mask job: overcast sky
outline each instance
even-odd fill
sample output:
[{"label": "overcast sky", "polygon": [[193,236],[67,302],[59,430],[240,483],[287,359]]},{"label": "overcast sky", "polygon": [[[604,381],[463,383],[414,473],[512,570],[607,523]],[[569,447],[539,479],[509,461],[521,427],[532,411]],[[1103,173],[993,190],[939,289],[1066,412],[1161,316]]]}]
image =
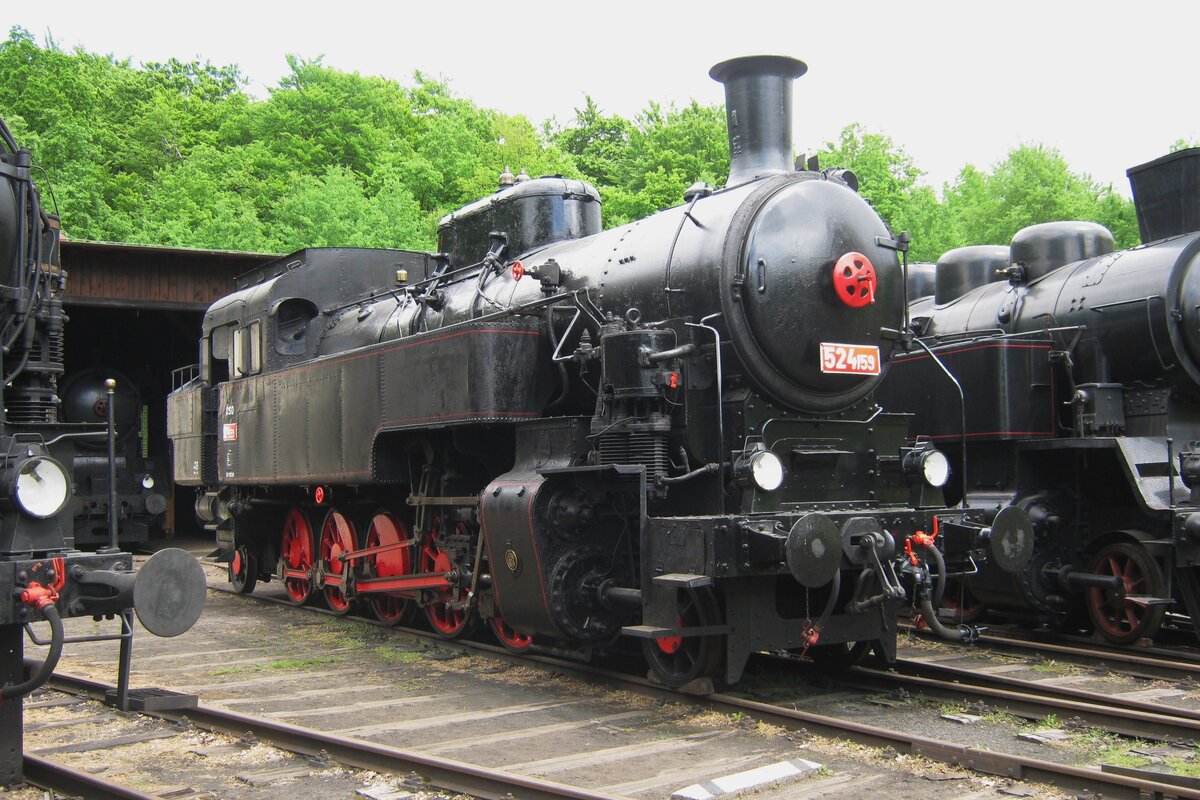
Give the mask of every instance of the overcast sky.
[{"label": "overcast sky", "polygon": [[928,173],[925,180],[938,189],[968,162],[987,169],[1018,144],[1039,142],[1058,149],[1074,169],[1129,195],[1124,169],[1162,155],[1179,137],[1200,142],[1200,112],[1191,90],[1196,80],[1198,2],[1075,2],[1008,0],[985,3],[845,0],[841,4],[747,0],[726,3],[611,0],[407,3],[352,0],[320,4],[214,0],[191,4],[134,0],[6,3],[0,23],[24,27],[41,40],[49,33],[62,46],[128,58],[135,64],[173,57],[239,65],[259,97],[286,72],[286,54],[323,59],[328,67],[409,81],[414,69],[448,80],[456,94],[507,113],[525,113],[535,124],[553,116],[566,123],[589,93],[605,111],[631,117],[650,101],[722,103],[722,88],[706,76],[709,66],[731,56],[759,53],[792,55],[808,63],[809,73],[795,83],[795,148],[810,153],[852,121],[888,135]]}]

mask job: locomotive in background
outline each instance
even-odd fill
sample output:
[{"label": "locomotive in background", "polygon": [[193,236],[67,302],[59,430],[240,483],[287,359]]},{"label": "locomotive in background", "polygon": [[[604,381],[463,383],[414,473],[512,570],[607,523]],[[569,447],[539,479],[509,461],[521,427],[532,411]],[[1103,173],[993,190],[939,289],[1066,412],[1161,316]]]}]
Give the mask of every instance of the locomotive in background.
[{"label": "locomotive in background", "polygon": [[[22,781],[23,698],[49,680],[66,642],[62,619],[75,616],[122,615],[134,607],[144,626],[154,634],[172,636],[188,630],[204,606],[205,576],[194,558],[179,550],[163,551],[134,573],[131,554],[112,547],[87,554],[72,548],[73,519],[71,464],[82,443],[105,442],[105,426],[61,422],[58,382],[63,372],[64,316],[60,298],[66,277],[59,260],[59,219],[44,212],[31,177],[31,152],[18,146],[5,124],[0,120],[0,353],[0,409],[0,645],[0,787]],[[24,625],[41,621],[49,622],[50,632],[49,649],[43,663],[27,675],[24,657]]]},{"label": "locomotive in background", "polygon": [[443,219],[438,254],[380,250],[303,250],[241,277],[236,292],[212,304],[204,320],[199,364],[167,399],[175,482],[198,487],[197,515],[217,537],[235,587],[248,593],[259,580],[279,579],[295,604],[317,597],[341,613],[361,598],[382,621],[397,622],[418,606],[438,634],[454,638],[484,619],[507,647],[524,650],[537,640],[583,651],[606,647],[622,635],[637,638],[657,678],[674,687],[713,677],[735,682],[756,650],[802,650],[819,659],[850,661],[872,644],[894,659],[897,607],[915,601],[947,638],[970,640],[972,628],[942,628],[933,615],[948,568],[996,555],[1007,569],[1021,565],[1032,539],[1023,511],[961,513],[944,508],[945,457],[930,445],[906,446],[908,417],[875,405],[871,396],[902,337],[904,248],[840,170],[794,169],[790,135],[792,81],[807,69],[793,58],[758,56],[722,62],[709,73],[726,87],[732,170],[724,189],[693,185],[682,205],[619,228],[601,231],[599,195],[586,183],[554,177],[514,183],[507,173],[498,192]]},{"label": "locomotive in background", "polygon": [[[165,534],[164,525],[171,488],[165,459],[152,450],[148,402],[163,401],[161,390],[156,394],[150,381],[135,382],[125,375],[108,367],[92,366],[72,373],[62,383],[62,416],[66,422],[104,424],[107,418],[109,397],[104,383],[110,378],[116,381],[114,413],[116,433],[117,520],[120,546],[130,548]],[[75,546],[86,549],[102,546],[109,541],[110,496],[107,445],[103,439],[79,441],[73,463],[76,503],[73,532]]]},{"label": "locomotive in background", "polygon": [[[1129,643],[1156,635],[1169,609],[1186,612],[1200,633],[1200,374],[1200,149],[1190,149],[1129,169],[1143,246],[1116,253],[1110,232],[1090,222],[1036,224],[1017,233],[1010,246],[979,246],[949,252],[938,262],[933,295],[911,303],[912,328],[928,348],[899,357],[882,391],[883,402],[917,411],[914,429],[963,465],[946,487],[953,500],[965,497],[971,508],[1022,508],[1034,522],[1036,550],[1027,567],[1007,576],[985,565],[946,598],[968,616],[984,607],[1020,619],[1074,629],[1088,623],[1111,643]],[[945,371],[962,386],[961,400]]]}]

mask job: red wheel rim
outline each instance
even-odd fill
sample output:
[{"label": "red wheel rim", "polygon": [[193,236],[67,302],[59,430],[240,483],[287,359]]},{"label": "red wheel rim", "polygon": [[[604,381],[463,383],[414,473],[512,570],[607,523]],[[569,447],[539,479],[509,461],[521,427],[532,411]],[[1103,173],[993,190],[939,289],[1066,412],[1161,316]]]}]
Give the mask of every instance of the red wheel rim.
[{"label": "red wheel rim", "polygon": [[508,626],[502,618],[498,615],[491,618],[490,622],[494,634],[500,643],[507,649],[518,652],[527,651],[532,645],[533,639],[532,635],[522,633]]},{"label": "red wheel rim", "polygon": [[955,612],[955,621],[962,623],[968,623],[977,619],[984,612],[984,604],[975,597],[966,586],[958,581],[947,582],[941,605],[945,608]]},{"label": "red wheel rim", "polygon": [[[683,643],[683,637],[663,637],[655,639],[655,643],[662,652],[669,655],[673,655],[678,652]],[[684,621],[680,615],[676,615],[676,627],[680,628],[684,627]]]},{"label": "red wheel rim", "polygon": [[[408,531],[400,519],[387,512],[380,512],[372,518],[368,528],[365,547],[369,548],[400,543],[408,539]],[[373,577],[393,577],[411,574],[413,560],[411,548],[403,547],[367,557],[368,571]],[[364,595],[369,597],[373,611],[380,621],[390,624],[397,624],[403,617],[409,603],[406,598],[383,594]]]},{"label": "red wheel rim", "polygon": [[[1146,622],[1149,610],[1123,599],[1119,603],[1111,602],[1105,590],[1094,587],[1089,589],[1089,598],[1094,610],[1094,620],[1108,634],[1114,637],[1128,636]],[[1146,584],[1146,576],[1135,558],[1125,552],[1113,551],[1095,565],[1093,570],[1096,574],[1121,577],[1124,595],[1136,595]]]},{"label": "red wheel rim", "polygon": [[[355,551],[355,534],[353,526],[345,516],[336,510],[331,510],[326,516],[321,530],[320,551],[322,568],[325,574],[340,576],[350,567],[339,558],[341,554]],[[351,604],[342,589],[326,585],[323,590],[330,608],[336,612],[343,613],[349,611]]]},{"label": "red wheel rim", "polygon": [[[299,508],[294,508],[289,513],[284,523],[281,546],[281,557],[288,569],[310,572],[314,562],[313,555],[313,539],[311,527],[306,515]],[[308,597],[311,590],[311,579],[285,578],[284,582],[287,593],[294,603],[303,603]]]},{"label": "red wheel rim", "polygon": [[[452,638],[458,635],[465,629],[468,618],[468,611],[451,608],[448,604],[454,600],[453,591],[449,589],[436,591],[434,601],[425,607],[426,614],[431,625],[437,633],[447,638]],[[440,517],[434,517],[429,531],[424,538],[420,551],[420,573],[447,573],[453,569],[453,563],[449,555],[440,548],[441,522]],[[462,530],[462,524],[458,523],[455,530]]]}]

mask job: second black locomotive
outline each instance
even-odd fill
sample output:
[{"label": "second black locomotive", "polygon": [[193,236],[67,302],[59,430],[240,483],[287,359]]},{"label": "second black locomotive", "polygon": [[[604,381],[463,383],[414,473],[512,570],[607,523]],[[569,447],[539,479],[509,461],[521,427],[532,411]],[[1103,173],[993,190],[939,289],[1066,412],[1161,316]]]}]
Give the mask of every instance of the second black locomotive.
[{"label": "second black locomotive", "polygon": [[1087,221],[1046,223],[1021,230],[1007,247],[973,247],[947,253],[937,266],[935,294],[911,304],[913,330],[928,347],[899,359],[882,394],[888,402],[918,411],[914,430],[944,448],[958,468],[948,487],[953,499],[965,498],[972,508],[1022,508],[1034,522],[1036,553],[1029,565],[1009,576],[985,567],[962,583],[964,593],[954,601],[966,613],[985,607],[1032,622],[1077,629],[1086,625],[1111,642],[1125,644],[1155,636],[1169,611],[1187,614],[1200,632],[1200,263],[1200,149],[1181,151],[1129,170],[1143,245],[1116,252],[1108,230]]}]

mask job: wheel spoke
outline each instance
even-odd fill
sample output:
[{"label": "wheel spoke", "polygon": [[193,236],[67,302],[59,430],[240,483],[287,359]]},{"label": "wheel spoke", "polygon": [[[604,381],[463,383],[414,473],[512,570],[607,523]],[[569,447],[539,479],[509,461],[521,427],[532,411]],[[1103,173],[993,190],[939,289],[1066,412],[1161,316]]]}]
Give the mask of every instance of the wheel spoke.
[{"label": "wheel spoke", "polygon": [[[372,577],[396,577],[413,573],[413,549],[407,546],[400,547],[370,556],[366,560],[367,573]],[[380,511],[373,516],[368,527],[365,548],[371,548],[399,544],[408,538],[408,529],[400,519],[385,511]],[[368,594],[369,603],[376,618],[389,625],[400,624],[411,606],[406,598],[383,594]]]},{"label": "wheel spoke", "polygon": [[[343,553],[352,552],[355,548],[355,532],[353,526],[344,514],[336,510],[329,510],[322,526],[320,541],[321,564],[323,572],[327,574],[341,576],[348,567],[338,556]],[[341,588],[325,585],[324,594],[330,609],[339,614],[349,613],[352,603]]]},{"label": "wheel spoke", "polygon": [[[313,564],[313,541],[312,530],[304,511],[298,507],[290,510],[285,520],[282,535],[281,551],[286,567],[293,570],[311,571]],[[311,593],[311,580],[291,577],[284,579],[285,588],[291,601],[298,605],[304,603]]]},{"label": "wheel spoke", "polygon": [[1143,607],[1126,600],[1127,595],[1144,594],[1160,598],[1166,591],[1165,580],[1156,560],[1137,541],[1123,540],[1108,544],[1098,552],[1092,562],[1092,573],[1108,574],[1121,578],[1121,588],[1114,592],[1091,587],[1085,594],[1088,611],[1098,632],[1111,642],[1118,644],[1127,644],[1145,637],[1153,637],[1161,624],[1166,608],[1160,605]]}]

